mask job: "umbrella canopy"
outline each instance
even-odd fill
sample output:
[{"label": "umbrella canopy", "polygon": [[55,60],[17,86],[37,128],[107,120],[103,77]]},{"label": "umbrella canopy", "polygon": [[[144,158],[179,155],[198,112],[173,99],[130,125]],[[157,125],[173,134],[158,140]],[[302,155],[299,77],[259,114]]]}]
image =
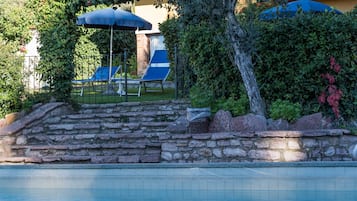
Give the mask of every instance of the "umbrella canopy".
[{"label": "umbrella canopy", "polygon": [[285,6],[279,6],[268,9],[262,12],[258,17],[262,20],[270,20],[295,16],[298,11],[307,12],[319,13],[324,12],[332,12],[338,14],[342,14],[342,12],[322,3],[310,0],[299,0],[291,2],[290,2]]},{"label": "umbrella canopy", "polygon": [[139,29],[150,30],[152,27],[151,23],[150,23],[136,15],[118,8],[114,7],[112,8],[107,8],[90,12],[82,15],[77,18],[77,25],[83,25],[89,28],[110,28],[122,30],[134,30]]},{"label": "umbrella canopy", "polygon": [[[112,49],[113,33],[113,29],[122,30],[151,30],[152,26],[149,22],[130,12],[121,9],[116,7],[111,8],[107,8],[86,13],[77,17],[76,25],[82,25],[88,28],[98,28],[109,29],[111,30],[110,35],[110,56],[109,67],[110,65],[109,75],[111,74],[112,64]],[[110,84],[111,80],[110,78],[109,82]]]}]

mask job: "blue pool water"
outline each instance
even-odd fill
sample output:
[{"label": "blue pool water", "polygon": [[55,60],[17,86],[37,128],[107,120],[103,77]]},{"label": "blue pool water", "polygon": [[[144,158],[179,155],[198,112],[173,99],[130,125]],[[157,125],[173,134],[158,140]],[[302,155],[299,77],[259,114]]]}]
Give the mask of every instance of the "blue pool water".
[{"label": "blue pool water", "polygon": [[176,165],[163,164],[149,165],[80,165],[0,166],[0,201],[357,201],[357,164],[353,162],[348,163],[296,163],[272,164],[268,163],[248,164],[242,163],[238,164]]}]

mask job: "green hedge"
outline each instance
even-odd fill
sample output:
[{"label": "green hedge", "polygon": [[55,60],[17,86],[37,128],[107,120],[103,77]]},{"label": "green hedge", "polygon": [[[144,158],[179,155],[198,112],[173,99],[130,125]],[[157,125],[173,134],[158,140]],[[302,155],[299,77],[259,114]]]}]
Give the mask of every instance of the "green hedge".
[{"label": "green hedge", "polygon": [[13,45],[9,43],[5,43],[0,37],[0,53],[0,106],[1,104],[0,111],[0,118],[4,117],[7,114],[21,110],[22,103],[22,99],[24,94],[24,87],[22,83],[22,68],[23,58],[14,54],[14,49],[15,49]]},{"label": "green hedge", "polygon": [[[334,84],[337,88],[342,90],[342,97],[338,105],[341,117],[345,119],[357,118],[357,43],[356,39],[357,35],[357,16],[351,14],[339,15],[325,14],[321,15],[301,14],[294,18],[260,23],[260,36],[257,41],[257,55],[255,58],[255,70],[262,94],[268,106],[275,100],[282,99],[302,104],[303,108],[303,114],[321,111],[327,114],[333,115],[332,107],[328,104],[319,104],[318,98],[322,92],[326,90],[328,84],[327,80],[322,77],[323,74],[329,73],[335,77],[336,81]],[[337,63],[342,67],[340,73],[334,73],[330,66],[330,58],[335,57]]]}]

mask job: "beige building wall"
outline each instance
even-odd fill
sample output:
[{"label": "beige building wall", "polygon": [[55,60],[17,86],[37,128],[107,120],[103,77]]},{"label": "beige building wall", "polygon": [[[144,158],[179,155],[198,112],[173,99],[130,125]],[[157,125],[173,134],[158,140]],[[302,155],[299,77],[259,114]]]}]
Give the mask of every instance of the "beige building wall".
[{"label": "beige building wall", "polygon": [[144,73],[147,66],[150,60],[151,53],[150,50],[150,36],[155,36],[160,34],[159,28],[159,24],[167,20],[168,18],[168,13],[166,8],[157,8],[153,5],[154,1],[152,0],[141,0],[135,2],[135,14],[150,22],[152,25],[152,30],[138,31],[136,32],[137,44],[137,73],[140,77]]},{"label": "beige building wall", "polygon": [[152,23],[152,30],[154,31],[158,31],[159,29],[159,23],[161,23],[168,19],[168,13],[166,9],[164,8],[155,8],[155,6],[151,5],[143,5],[141,6],[136,6],[135,10],[135,14],[143,18]]},{"label": "beige building wall", "polygon": [[318,0],[319,2],[327,4],[343,12],[345,12],[352,11],[355,5],[356,7],[357,3],[357,0]]}]

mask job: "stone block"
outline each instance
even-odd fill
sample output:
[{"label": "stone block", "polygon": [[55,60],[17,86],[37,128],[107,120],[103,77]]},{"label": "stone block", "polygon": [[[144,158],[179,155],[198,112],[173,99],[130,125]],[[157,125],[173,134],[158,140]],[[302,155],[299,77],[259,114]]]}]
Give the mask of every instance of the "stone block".
[{"label": "stone block", "polygon": [[98,163],[96,164],[103,163],[116,163],[118,161],[118,157],[114,156],[93,156],[91,159],[91,163]]},{"label": "stone block", "polygon": [[67,162],[82,162],[87,161],[87,162],[91,160],[91,157],[89,156],[77,156],[67,155],[65,156],[61,156],[61,160]]},{"label": "stone block", "polygon": [[301,148],[300,145],[299,140],[295,139],[288,139],[287,145],[288,147],[288,149],[295,150],[297,150]]},{"label": "stone block", "polygon": [[166,128],[168,132],[173,133],[186,133],[188,130],[189,125],[189,121],[183,116],[179,118],[176,121],[171,124]]},{"label": "stone block", "polygon": [[231,139],[235,138],[234,134],[233,133],[229,133],[225,132],[223,133],[213,133],[211,138],[213,139],[211,140],[220,140]]},{"label": "stone block", "polygon": [[174,153],[173,158],[174,160],[178,160],[182,159],[182,154],[180,153]]},{"label": "stone block", "polygon": [[283,153],[285,161],[289,162],[306,161],[307,157],[306,153],[298,151],[284,151],[284,153]]},{"label": "stone block", "polygon": [[177,144],[171,143],[163,143],[161,147],[162,151],[167,152],[177,151],[178,149],[176,145]]},{"label": "stone block", "polygon": [[188,145],[188,147],[194,148],[192,147],[204,147],[206,145],[205,142],[196,140],[191,140]]},{"label": "stone block", "polygon": [[224,148],[223,150],[223,154],[228,157],[245,157],[247,156],[247,152],[245,150],[238,148]]},{"label": "stone block", "polygon": [[287,120],[279,119],[275,120],[271,119],[268,119],[267,122],[267,130],[289,130],[289,128],[290,126],[288,121]]},{"label": "stone block", "polygon": [[302,143],[304,148],[311,148],[318,147],[319,145],[318,141],[316,139],[310,138],[304,138],[306,139],[302,139]]},{"label": "stone block", "polygon": [[236,132],[258,131],[266,131],[267,129],[267,121],[265,117],[263,116],[251,114],[248,114],[246,115],[232,118],[230,123],[231,125],[231,131]]},{"label": "stone block", "polygon": [[16,145],[25,145],[27,142],[27,138],[24,136],[21,136],[17,137],[16,141]]},{"label": "stone block", "polygon": [[199,118],[201,119],[196,119],[192,121],[189,122],[188,131],[188,133],[206,133],[208,132],[209,122],[209,118]]},{"label": "stone block", "polygon": [[270,140],[270,149],[286,149],[287,145],[284,139],[280,139],[278,138],[276,139]]},{"label": "stone block", "polygon": [[148,154],[140,156],[140,162],[145,163],[159,163],[160,161],[160,154]]},{"label": "stone block", "polygon": [[212,156],[212,152],[211,149],[207,148],[201,148],[203,149],[199,149],[198,152],[199,155],[207,158]]},{"label": "stone block", "polygon": [[209,126],[209,132],[227,132],[231,131],[231,123],[232,116],[230,112],[222,110],[219,110],[214,116],[212,121]]},{"label": "stone block", "polygon": [[218,149],[213,149],[213,155],[218,158],[222,158],[223,157],[222,150],[217,148]]},{"label": "stone block", "polygon": [[216,141],[207,141],[206,143],[207,145],[206,146],[210,148],[213,148],[217,146],[217,145]]},{"label": "stone block", "polygon": [[119,156],[118,158],[118,162],[121,163],[139,163],[140,159],[141,158],[137,155],[130,155],[128,156]]},{"label": "stone block", "polygon": [[166,151],[163,151],[161,154],[161,158],[166,161],[172,161],[173,157],[171,153]]},{"label": "stone block", "polygon": [[323,118],[322,113],[314,113],[316,114],[307,115],[300,118],[293,124],[291,125],[291,129],[294,130],[308,130],[317,129],[321,129],[322,127]]},{"label": "stone block", "polygon": [[211,138],[211,134],[209,133],[204,133],[202,134],[196,134],[192,135],[192,139],[201,140],[207,140]]},{"label": "stone block", "polygon": [[331,146],[326,149],[328,150],[325,150],[324,155],[330,157],[334,155],[335,155],[336,151],[334,147],[332,146]]},{"label": "stone block", "polygon": [[249,159],[250,158],[254,160],[271,161],[282,161],[281,156],[279,151],[263,150],[252,150],[248,152]]},{"label": "stone block", "polygon": [[269,148],[269,142],[265,140],[260,140],[254,143],[257,148],[260,149],[264,149]]}]

